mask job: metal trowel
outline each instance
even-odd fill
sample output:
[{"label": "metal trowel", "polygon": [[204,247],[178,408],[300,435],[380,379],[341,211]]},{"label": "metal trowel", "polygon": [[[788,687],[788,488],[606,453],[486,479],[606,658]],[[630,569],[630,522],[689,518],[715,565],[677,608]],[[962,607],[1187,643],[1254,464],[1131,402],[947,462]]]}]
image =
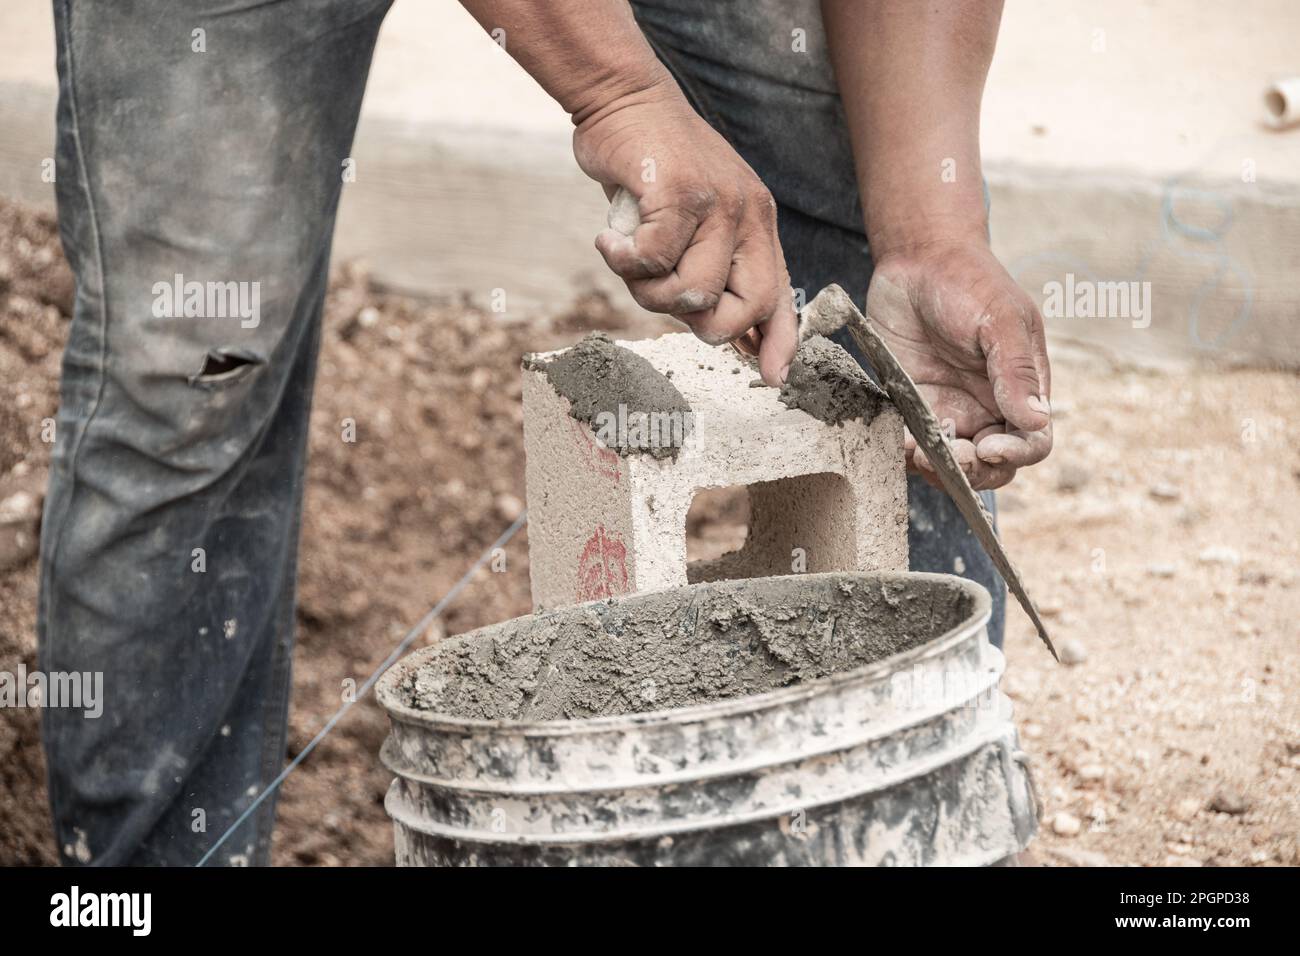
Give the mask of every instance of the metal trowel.
[{"label": "metal trowel", "polygon": [[916,442],[932,463],[943,487],[952,499],[1013,593],[1034,624],[1038,635],[1055,658],[1059,658],[1042,620],[1027,592],[1018,572],[1003,548],[983,503],[957,462],[941,424],[913,381],[883,340],[872,328],[849,296],[840,286],[832,284],[821,291],[800,313],[799,343],[814,335],[829,336],[840,329],[845,329],[876,371],[885,390],[899,411]]},{"label": "metal trowel", "polygon": [[[799,343],[814,335],[829,336],[844,328],[875,369],[885,390],[899,411],[916,442],[931,462],[943,488],[949,495],[1014,595],[1033,623],[1039,636],[1055,659],[1060,660],[1042,620],[1027,592],[1018,572],[1003,548],[988,513],[957,462],[941,424],[913,381],[883,340],[873,329],[847,293],[834,283],[824,289],[800,312]],[[631,235],[640,222],[637,200],[621,186],[611,198],[608,225],[625,235]]]}]

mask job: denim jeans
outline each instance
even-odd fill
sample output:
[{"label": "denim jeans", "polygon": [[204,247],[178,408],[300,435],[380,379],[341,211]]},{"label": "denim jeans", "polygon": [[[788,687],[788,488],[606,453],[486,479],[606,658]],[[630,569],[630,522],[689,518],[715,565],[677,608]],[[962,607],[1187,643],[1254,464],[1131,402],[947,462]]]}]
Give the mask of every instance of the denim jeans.
[{"label": "denim jeans", "polygon": [[[283,767],[293,634],[296,560],[309,410],[335,210],[377,32],[390,0],[287,0],[235,4],[214,0],[54,0],[59,78],[57,190],[61,236],[77,285],[41,544],[40,665],[44,671],[103,672],[103,716],[52,708],[43,712],[50,800],[61,857],[67,864],[195,864]],[[780,203],[781,232],[795,284],[813,292],[834,280],[861,297],[871,270],[839,108],[825,61],[786,63],[772,53],[787,30],[783,4],[681,1],[636,5],[644,29],[700,108],[766,180]],[[1002,608],[997,578],[946,498],[915,482],[910,486],[912,567],[963,573],[990,587]],[[210,861],[218,864],[267,863],[275,800],[267,799]],[[817,34],[815,4],[805,27]],[[192,287],[203,301],[187,311]]]}]

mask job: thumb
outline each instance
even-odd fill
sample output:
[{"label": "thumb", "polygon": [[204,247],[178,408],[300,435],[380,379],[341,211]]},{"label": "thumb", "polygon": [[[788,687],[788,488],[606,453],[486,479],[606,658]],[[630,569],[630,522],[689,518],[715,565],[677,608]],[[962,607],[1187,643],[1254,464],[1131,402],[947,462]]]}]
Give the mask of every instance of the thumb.
[{"label": "thumb", "polygon": [[1050,421],[1050,378],[1042,320],[1032,302],[1021,303],[1010,301],[1005,303],[979,327],[978,342],[987,362],[987,372],[998,408],[1007,423],[1018,430],[1037,431],[1046,428]]}]

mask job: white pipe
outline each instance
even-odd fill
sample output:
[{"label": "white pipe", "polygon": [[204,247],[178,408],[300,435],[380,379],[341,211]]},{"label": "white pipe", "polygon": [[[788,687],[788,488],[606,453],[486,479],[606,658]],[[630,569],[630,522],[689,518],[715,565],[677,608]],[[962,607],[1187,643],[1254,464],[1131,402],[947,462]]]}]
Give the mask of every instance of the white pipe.
[{"label": "white pipe", "polygon": [[1300,76],[1291,76],[1272,82],[1265,91],[1264,100],[1272,125],[1278,129],[1283,129],[1300,123]]}]

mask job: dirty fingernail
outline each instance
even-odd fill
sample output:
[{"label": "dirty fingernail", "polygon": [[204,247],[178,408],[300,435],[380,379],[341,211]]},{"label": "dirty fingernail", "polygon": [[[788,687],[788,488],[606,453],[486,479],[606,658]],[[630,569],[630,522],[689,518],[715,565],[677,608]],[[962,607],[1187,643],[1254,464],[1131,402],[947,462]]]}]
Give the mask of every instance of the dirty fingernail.
[{"label": "dirty fingernail", "polygon": [[983,461],[992,465],[999,465],[1004,463],[1005,459],[999,455],[988,455],[984,456],[981,456]]},{"label": "dirty fingernail", "polygon": [[780,372],[779,377],[782,384],[786,384],[791,366],[788,364],[783,366]]},{"label": "dirty fingernail", "polygon": [[1050,405],[1047,399],[1037,396],[1030,396],[1027,400],[1028,407],[1044,415],[1051,416]]}]

